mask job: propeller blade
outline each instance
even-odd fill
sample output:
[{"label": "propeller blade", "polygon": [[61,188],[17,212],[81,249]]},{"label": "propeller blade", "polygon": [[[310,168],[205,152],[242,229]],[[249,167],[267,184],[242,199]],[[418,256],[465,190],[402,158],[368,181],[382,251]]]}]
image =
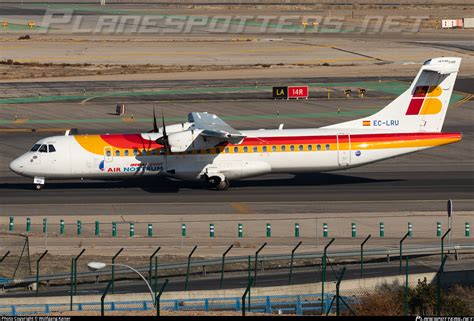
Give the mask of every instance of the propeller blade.
[{"label": "propeller blade", "polygon": [[157,133],[158,131],[159,133],[158,125],[157,127],[157,122],[155,113],[155,109],[153,107],[153,132]]},{"label": "propeller blade", "polygon": [[162,118],[163,132],[163,136],[164,138],[165,136],[167,141],[167,136],[166,131],[165,121],[163,111],[162,112]]}]

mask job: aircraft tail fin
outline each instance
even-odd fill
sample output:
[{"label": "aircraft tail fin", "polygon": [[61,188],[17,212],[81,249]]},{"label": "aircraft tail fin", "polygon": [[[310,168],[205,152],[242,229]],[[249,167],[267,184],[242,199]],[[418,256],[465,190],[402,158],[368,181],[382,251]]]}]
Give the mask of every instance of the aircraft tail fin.
[{"label": "aircraft tail fin", "polygon": [[325,127],[330,128],[353,129],[358,128],[375,129],[388,129],[399,132],[440,132],[442,128],[455,82],[461,62],[461,58],[453,57],[444,57],[440,58],[435,58],[425,61],[414,80],[408,89],[384,108],[378,112],[370,116],[355,120]]}]

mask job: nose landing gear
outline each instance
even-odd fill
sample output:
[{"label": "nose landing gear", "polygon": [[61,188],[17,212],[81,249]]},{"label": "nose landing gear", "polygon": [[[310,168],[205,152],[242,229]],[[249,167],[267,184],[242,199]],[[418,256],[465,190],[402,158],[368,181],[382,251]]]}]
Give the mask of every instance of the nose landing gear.
[{"label": "nose landing gear", "polygon": [[34,182],[36,190],[41,190],[44,186],[45,182],[45,178],[43,177],[34,177]]}]

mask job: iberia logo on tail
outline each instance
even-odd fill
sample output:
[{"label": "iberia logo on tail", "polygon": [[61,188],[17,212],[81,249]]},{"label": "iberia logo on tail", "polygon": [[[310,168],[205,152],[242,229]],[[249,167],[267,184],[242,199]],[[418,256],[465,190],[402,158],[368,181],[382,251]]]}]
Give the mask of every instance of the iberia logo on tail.
[{"label": "iberia logo on tail", "polygon": [[442,89],[438,86],[418,86],[415,90],[407,110],[406,115],[429,115],[436,114],[440,112],[442,108],[442,102],[438,98],[442,93]]}]

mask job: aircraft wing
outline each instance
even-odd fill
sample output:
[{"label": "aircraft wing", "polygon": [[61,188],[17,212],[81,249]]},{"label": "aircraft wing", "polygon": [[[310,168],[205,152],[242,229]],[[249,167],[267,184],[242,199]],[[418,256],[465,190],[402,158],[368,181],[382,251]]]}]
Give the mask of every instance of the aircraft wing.
[{"label": "aircraft wing", "polygon": [[233,143],[237,143],[241,141],[245,136],[239,131],[233,128],[217,116],[214,114],[210,114],[206,112],[193,112],[188,114],[188,121],[194,124],[194,129],[198,129],[202,130],[200,135],[210,137],[219,138],[225,141]]}]

